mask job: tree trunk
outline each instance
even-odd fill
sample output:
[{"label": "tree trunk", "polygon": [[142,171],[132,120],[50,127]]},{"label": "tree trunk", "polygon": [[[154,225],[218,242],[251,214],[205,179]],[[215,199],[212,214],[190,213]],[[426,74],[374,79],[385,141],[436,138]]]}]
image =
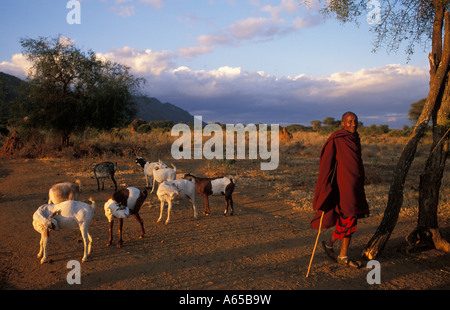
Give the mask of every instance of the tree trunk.
[{"label": "tree trunk", "polygon": [[[433,50],[430,56],[430,91],[423,109],[413,133],[403,150],[396,167],[390,187],[387,206],[381,222],[375,233],[366,246],[362,253],[363,257],[370,260],[378,256],[384,248],[397,222],[399,213],[403,202],[403,190],[405,181],[415,155],[419,141],[423,136],[428,125],[429,120],[435,108],[436,104],[442,97],[442,89],[445,84],[444,82],[447,75],[450,58],[450,21],[449,12],[445,12],[445,31],[444,44],[442,54],[442,58],[437,64],[435,59],[439,60],[440,51]],[[442,30],[435,26],[443,23],[438,19],[444,15],[440,13],[445,8],[441,5],[436,8],[433,36],[433,42],[441,39]],[[433,43],[433,49],[437,48],[441,45]]]},{"label": "tree trunk", "polygon": [[406,239],[409,245],[409,249],[413,249],[417,246],[424,245],[429,245],[441,250],[448,252],[450,251],[450,244],[441,237],[438,226],[437,210],[439,202],[439,193],[447,156],[448,152],[448,132],[450,105],[450,82],[448,78],[440,107],[436,107],[437,112],[433,116],[433,141],[428,159],[423,173],[420,177],[419,206],[419,210],[418,223],[417,227]]}]

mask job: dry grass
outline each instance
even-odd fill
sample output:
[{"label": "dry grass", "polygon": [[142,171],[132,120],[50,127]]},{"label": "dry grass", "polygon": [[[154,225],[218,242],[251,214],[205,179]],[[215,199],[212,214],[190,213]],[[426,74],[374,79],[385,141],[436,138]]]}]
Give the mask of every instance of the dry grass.
[{"label": "dry grass", "polygon": [[[312,212],[312,203],[318,172],[320,151],[327,137],[314,132],[294,132],[292,140],[280,142],[280,161],[277,169],[264,171],[260,169],[260,159],[240,159],[226,160],[219,159],[203,160],[201,171],[183,171],[209,177],[231,174],[237,178],[240,186],[253,186],[265,192],[268,196],[292,207],[292,212]],[[134,161],[136,155],[142,156],[147,160],[156,160],[161,159],[170,163],[175,161],[171,155],[171,145],[179,137],[171,137],[170,132],[156,131],[145,133],[132,133],[126,129],[105,133],[87,129],[82,135],[72,136],[71,147],[57,152],[58,138],[37,133],[33,134],[33,142],[26,145],[16,156],[32,158],[58,158],[58,162],[63,161],[69,175],[78,176],[91,176],[93,164],[104,161],[120,162],[118,174],[139,170]],[[363,158],[366,174],[366,195],[373,215],[383,214],[386,205],[392,174],[401,152],[408,138],[404,137],[391,137],[387,135],[361,137]],[[430,138],[425,137],[420,145],[406,181],[404,191],[404,201],[401,216],[417,216],[419,177],[430,149]],[[450,184],[447,168],[442,183],[440,201],[438,212],[440,217],[448,218],[450,214]],[[203,137],[203,143],[210,138]],[[245,144],[248,146],[248,136]]]}]

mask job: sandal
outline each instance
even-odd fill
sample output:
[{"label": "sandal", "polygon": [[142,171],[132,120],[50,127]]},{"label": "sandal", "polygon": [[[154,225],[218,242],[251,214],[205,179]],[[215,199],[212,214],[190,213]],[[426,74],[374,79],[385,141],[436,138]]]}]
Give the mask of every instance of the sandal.
[{"label": "sandal", "polygon": [[346,256],[342,257],[338,256],[337,258],[337,262],[344,265],[354,268],[358,268],[357,269],[361,268],[361,262],[350,259]]},{"label": "sandal", "polygon": [[331,247],[327,246],[325,241],[322,241],[322,245],[327,255],[334,261],[336,261],[337,257],[336,253],[334,252],[333,247]]}]

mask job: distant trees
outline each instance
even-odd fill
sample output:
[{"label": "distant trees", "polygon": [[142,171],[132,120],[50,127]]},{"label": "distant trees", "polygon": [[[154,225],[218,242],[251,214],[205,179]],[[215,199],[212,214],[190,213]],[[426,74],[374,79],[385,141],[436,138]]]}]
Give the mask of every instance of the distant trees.
[{"label": "distant trees", "polygon": [[426,102],[426,98],[425,98],[411,104],[411,108],[408,113],[409,119],[411,122],[411,123],[415,124],[418,120],[425,104]]},{"label": "distant trees", "polygon": [[26,117],[28,126],[56,131],[61,135],[61,147],[68,146],[70,135],[73,131],[91,127],[99,129],[108,129],[121,125],[131,120],[136,113],[132,99],[132,94],[143,80],[135,77],[129,72],[129,68],[120,64],[100,59],[91,50],[84,52],[74,46],[70,39],[60,36],[56,38],[20,39],[23,52],[33,65],[28,75],[27,91],[28,95],[17,104],[12,116],[17,120]]}]

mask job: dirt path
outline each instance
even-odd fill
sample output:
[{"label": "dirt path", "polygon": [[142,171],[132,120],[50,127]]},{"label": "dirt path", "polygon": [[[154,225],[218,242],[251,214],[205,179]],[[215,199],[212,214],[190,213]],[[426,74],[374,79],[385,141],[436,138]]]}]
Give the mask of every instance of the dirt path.
[{"label": "dirt path", "polygon": [[[61,160],[2,160],[0,164],[0,244],[0,289],[117,289],[198,290],[287,290],[310,289],[450,289],[450,255],[433,250],[407,255],[402,250],[404,237],[415,224],[415,217],[401,217],[392,237],[379,260],[381,264],[381,285],[369,285],[366,279],[369,269],[352,270],[329,261],[322,249],[318,247],[309,279],[305,277],[316,233],[308,228],[312,212],[293,210],[292,206],[273,196],[263,182],[253,183],[251,178],[242,177],[234,192],[235,216],[227,217],[222,216],[224,203],[222,196],[210,199],[212,214],[194,219],[192,208],[186,200],[175,205],[171,224],[156,223],[159,213],[159,202],[153,193],[141,212],[146,230],[146,238],[138,239],[139,227],[132,217],[124,221],[124,244],[122,248],[104,246],[108,238],[108,224],[102,208],[106,198],[113,190],[107,180],[103,192],[97,192],[95,180],[89,177],[89,167]],[[69,270],[66,265],[69,260],[81,260],[83,245],[79,231],[52,232],[49,241],[49,257],[53,262],[41,265],[36,255],[39,249],[39,234],[31,227],[32,215],[39,206],[47,201],[48,188],[54,183],[72,180],[76,171],[80,171],[83,188],[81,201],[91,196],[98,202],[90,231],[93,237],[93,251],[91,260],[81,265],[81,285],[69,285],[65,279]],[[358,258],[362,249],[375,230],[380,220],[379,215],[360,222],[358,231],[352,240],[350,256]],[[144,188],[145,182],[140,170],[129,169],[118,176],[118,183]],[[177,165],[182,172],[193,171],[200,163],[181,162]],[[441,223],[443,236],[450,240],[450,223]],[[203,201],[197,196],[198,209],[203,211]],[[324,231],[322,238],[330,235],[331,231]]]}]

